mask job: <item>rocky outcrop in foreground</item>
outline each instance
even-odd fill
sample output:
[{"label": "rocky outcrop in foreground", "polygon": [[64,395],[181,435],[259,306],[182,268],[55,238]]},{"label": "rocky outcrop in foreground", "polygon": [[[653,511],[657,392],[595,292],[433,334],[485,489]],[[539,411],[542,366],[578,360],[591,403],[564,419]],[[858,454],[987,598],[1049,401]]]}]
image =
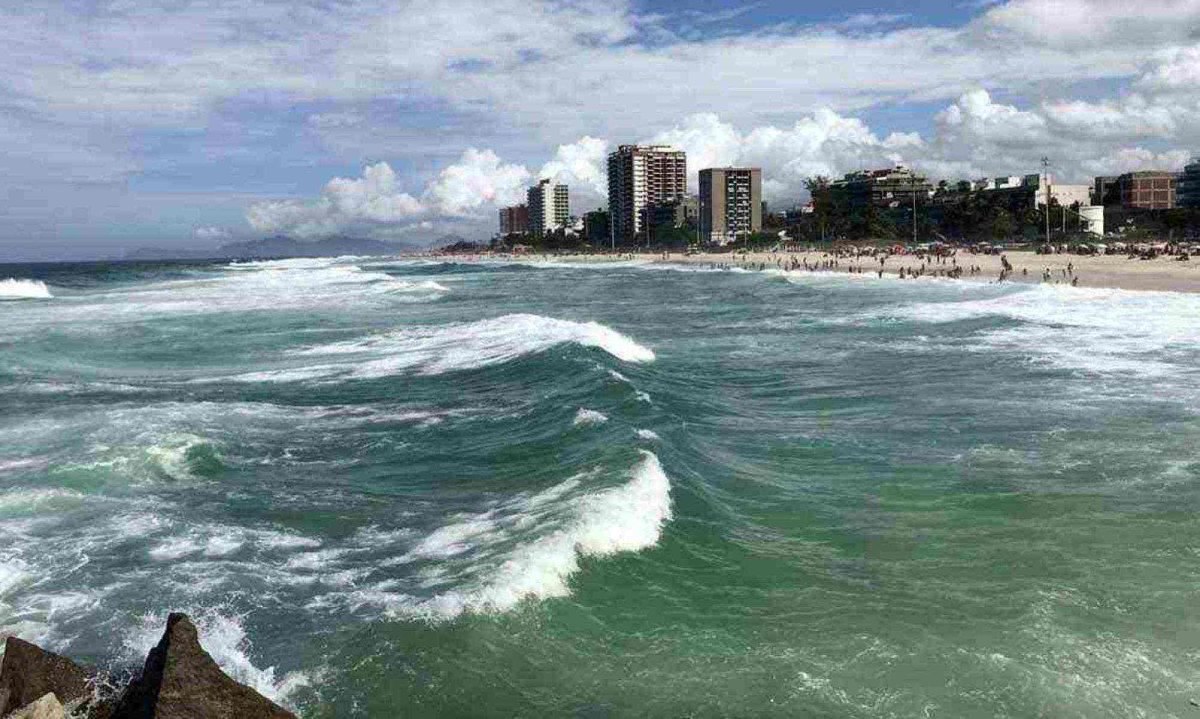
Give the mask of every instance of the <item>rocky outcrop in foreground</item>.
[{"label": "rocky outcrop in foreground", "polygon": [[68,716],[102,719],[295,719],[294,715],[253,690],[229,678],[200,644],[196,627],[185,614],[170,614],[163,637],[149,654],[141,671],[123,691],[106,693],[99,688],[96,674],[80,667],[70,660],[13,637],[7,639],[0,669],[0,716],[4,719],[64,719]]}]

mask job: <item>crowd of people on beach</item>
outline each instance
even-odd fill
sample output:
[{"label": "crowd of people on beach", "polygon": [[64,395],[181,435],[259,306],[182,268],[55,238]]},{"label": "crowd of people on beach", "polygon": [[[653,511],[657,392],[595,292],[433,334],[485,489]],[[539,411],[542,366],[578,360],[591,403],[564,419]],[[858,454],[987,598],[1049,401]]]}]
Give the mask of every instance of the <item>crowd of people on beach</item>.
[{"label": "crowd of people on beach", "polygon": [[[1001,283],[1012,281],[1079,286],[1081,279],[1074,260],[1062,266],[1062,259],[1051,261],[1039,269],[1035,255],[1089,255],[1127,253],[1130,260],[1183,257],[1200,253],[1200,246],[1183,243],[1156,245],[1096,244],[1087,248],[1049,244],[1038,246],[1035,253],[1014,251],[1010,247],[985,243],[966,245],[936,242],[916,246],[903,244],[819,247],[788,243],[757,251],[723,249],[711,252],[640,248],[623,248],[618,252],[599,250],[548,254],[486,251],[478,254],[477,259],[563,260],[572,255],[603,261],[633,261],[654,259],[663,262],[681,261],[708,267],[713,270],[780,271],[884,276],[891,275],[903,280],[924,279],[974,280]],[[1014,258],[1021,267],[1015,267],[1010,258]],[[1079,263],[1091,262],[1081,257]],[[452,253],[459,259],[462,253]]]},{"label": "crowd of people on beach", "polygon": [[[809,262],[808,252],[798,256],[789,251],[770,253],[770,261],[735,255],[733,262],[709,262],[709,269],[738,269],[763,271],[770,268],[792,272],[845,272],[849,274],[875,274],[881,279],[885,273],[889,259],[895,257],[911,259],[911,263],[902,264],[896,271],[897,277],[903,280],[925,278],[957,279],[979,277],[984,271],[982,266],[974,263],[960,264],[958,260],[958,248],[940,248],[927,251],[896,252],[886,248],[847,248],[830,250],[822,254],[819,261]],[[1001,270],[995,281],[1004,282],[1012,278],[1015,269],[1006,255],[1000,255]],[[1079,278],[1075,273],[1073,263],[1069,263],[1068,268],[1062,270],[1062,279],[1077,287]],[[1060,281],[1047,267],[1041,280],[1047,283]],[[1021,268],[1022,277],[1028,277],[1028,268]],[[664,254],[664,259],[669,258],[669,254]]]}]

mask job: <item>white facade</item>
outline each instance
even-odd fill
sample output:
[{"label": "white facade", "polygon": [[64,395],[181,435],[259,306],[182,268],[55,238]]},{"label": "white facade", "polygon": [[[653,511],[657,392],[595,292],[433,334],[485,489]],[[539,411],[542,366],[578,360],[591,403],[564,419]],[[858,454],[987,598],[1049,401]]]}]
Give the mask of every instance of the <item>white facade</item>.
[{"label": "white facade", "polygon": [[569,215],[569,186],[553,183],[550,179],[544,179],[527,191],[529,217],[529,233],[539,237],[565,226]]},{"label": "white facade", "polygon": [[[1052,184],[1050,188],[1051,196],[1060,206],[1071,207],[1077,203],[1081,206],[1091,205],[1091,193],[1092,187],[1088,185],[1072,185]],[[1044,204],[1044,192],[1039,197],[1039,204]]]},{"label": "white facade", "polygon": [[1100,205],[1088,205],[1079,207],[1079,213],[1081,222],[1085,231],[1099,237],[1103,237],[1105,233],[1104,212],[1104,207]]},{"label": "white facade", "polygon": [[632,156],[632,178],[633,190],[632,194],[634,211],[633,218],[634,234],[640,233],[643,229],[643,219],[644,211],[648,203],[647,180],[647,156],[639,153]]}]

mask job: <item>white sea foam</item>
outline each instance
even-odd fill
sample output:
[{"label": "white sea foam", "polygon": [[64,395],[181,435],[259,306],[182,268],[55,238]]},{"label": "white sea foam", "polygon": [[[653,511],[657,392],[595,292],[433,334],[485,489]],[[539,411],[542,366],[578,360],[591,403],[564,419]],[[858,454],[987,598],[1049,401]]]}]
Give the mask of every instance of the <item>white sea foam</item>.
[{"label": "white sea foam", "polygon": [[0,603],[16,590],[32,579],[25,562],[19,559],[12,559],[5,561],[0,561]]},{"label": "white sea foam", "polygon": [[35,280],[9,278],[0,281],[0,300],[35,299],[49,299],[53,296],[44,282]]},{"label": "white sea foam", "polygon": [[260,535],[258,538],[259,543],[265,547],[276,549],[314,548],[321,546],[321,541],[316,539],[294,534],[282,532],[268,532]]},{"label": "white sea foam", "polygon": [[[251,576],[283,591],[300,583],[279,567],[295,552],[320,546],[320,542],[285,530],[188,521],[166,498],[156,496],[111,498],[101,493],[85,494],[63,487],[16,488],[0,494],[0,635],[11,633],[54,647],[79,635],[79,622],[114,616],[115,602],[124,603],[147,586],[145,582],[152,576],[161,606],[175,608],[228,591],[242,577]],[[138,550],[153,562],[136,562],[130,567],[105,567],[113,556],[135,557]]]},{"label": "white sea foam", "polygon": [[346,554],[347,550],[343,549],[326,549],[295,554],[286,563],[284,568],[291,569],[322,570],[334,566],[337,559]]},{"label": "white sea foam", "polygon": [[893,319],[936,324],[992,317],[1014,320],[1021,324],[980,333],[977,337],[980,349],[1001,350],[1028,355],[1052,365],[1092,373],[1161,376],[1191,369],[1190,362],[1172,362],[1173,352],[1195,353],[1200,350],[1200,295],[1049,286],[1033,286],[1003,295],[962,301],[918,302],[877,311],[853,319],[857,322]]},{"label": "white sea foam", "polygon": [[544,351],[564,343],[598,348],[623,361],[637,363],[654,361],[654,352],[615,330],[595,322],[577,322],[527,314],[515,314],[470,323],[408,328],[367,338],[312,347],[292,353],[297,357],[340,358],[345,360],[304,367],[251,373],[235,376],[234,380],[250,382],[285,382],[340,377],[363,379],[391,376],[409,371],[430,375],[486,367]]},{"label": "white sea foam", "polygon": [[[199,555],[210,558],[225,558],[243,551],[268,552],[318,549],[322,543],[318,540],[273,529],[249,528],[218,524],[204,524],[191,527],[182,534],[162,538],[148,552],[150,557],[158,561],[171,561]],[[321,552],[305,552],[291,556],[286,566],[317,566],[306,562],[306,558],[317,556]],[[143,527],[132,533],[145,536],[165,528],[161,523],[151,527]]]},{"label": "white sea foam", "polygon": [[84,500],[84,495],[73,490],[51,487],[19,489],[0,494],[0,513],[25,512],[76,506]]},{"label": "white sea foam", "polygon": [[637,429],[635,433],[638,438],[649,441],[661,441],[661,437],[657,433],[652,430],[646,429]]},{"label": "white sea foam", "polygon": [[[219,609],[201,607],[185,609],[197,627],[201,644],[226,674],[235,680],[252,688],[274,701],[287,705],[289,695],[297,689],[310,684],[312,678],[304,672],[292,672],[277,678],[275,667],[259,668],[250,661],[253,650],[244,626],[244,617]],[[139,623],[126,632],[123,642],[124,658],[131,662],[141,661],[161,638],[167,619],[165,615],[149,614],[141,617]]]},{"label": "white sea foam", "polygon": [[441,292],[451,292],[450,288],[438,282],[432,280],[416,281],[411,281],[392,278],[392,281],[387,285],[386,290],[390,292],[420,292],[424,291]]},{"label": "white sea foam", "polygon": [[233,261],[226,265],[228,269],[238,271],[289,270],[324,269],[358,259],[352,256],[330,257],[296,258],[273,260],[245,261]]},{"label": "white sea foam", "polygon": [[52,473],[105,470],[126,480],[149,482],[167,480],[181,482],[201,479],[196,470],[220,461],[213,444],[205,438],[184,432],[161,432],[161,428],[154,427],[133,438],[142,440],[139,444],[111,446],[102,442],[94,443],[90,448],[93,459],[89,461],[66,462],[54,467]]},{"label": "white sea foam", "polygon": [[201,551],[202,547],[193,537],[175,537],[162,542],[150,550],[149,554],[151,558],[160,561],[172,561]]},{"label": "white sea foam", "polygon": [[580,269],[601,270],[646,267],[652,266],[653,260],[647,259],[620,260],[593,262],[563,260],[504,258],[500,259],[480,260],[462,263],[489,266],[517,266],[547,269]]},{"label": "white sea foam", "polygon": [[50,630],[49,623],[32,618],[27,612],[15,605],[16,595],[33,581],[34,577],[26,563],[20,559],[14,558],[0,559],[0,636],[15,635],[30,641],[43,642]]},{"label": "white sea foam", "polygon": [[0,474],[10,473],[43,468],[48,464],[48,459],[36,457],[34,458],[27,458],[4,460],[0,460]]},{"label": "white sea foam", "polygon": [[[88,332],[107,327],[109,323],[163,316],[180,316],[223,313],[297,311],[360,308],[369,304],[387,308],[398,302],[435,302],[452,290],[441,282],[412,278],[398,278],[383,272],[365,271],[359,267],[327,260],[290,260],[277,263],[249,263],[229,266],[222,274],[112,288],[106,291],[81,293],[66,301],[53,303],[52,318],[57,326],[79,332]],[[19,299],[50,296],[44,285],[30,280],[10,280],[0,284],[0,299]],[[19,328],[30,333],[43,326],[47,318],[31,314]]]},{"label": "white sea foam", "polygon": [[193,479],[194,475],[189,461],[190,453],[198,448],[211,446],[205,438],[185,433],[178,433],[167,436],[158,444],[152,445],[146,449],[146,453],[154,467],[158,469],[172,479],[181,480]]},{"label": "white sea foam", "polygon": [[585,408],[580,408],[575,415],[573,422],[573,426],[592,426],[602,424],[608,421],[608,416],[601,412]]},{"label": "white sea foam", "polygon": [[670,483],[655,454],[644,451],[627,484],[595,492],[578,494],[583,478],[578,476],[534,496],[522,498],[495,512],[464,518],[433,533],[413,551],[424,557],[454,556],[479,547],[494,547],[507,541],[511,532],[543,527],[545,533],[536,538],[517,542],[497,559],[465,570],[476,577],[466,585],[424,600],[412,601],[406,597],[388,607],[394,614],[422,616],[429,619],[449,619],[465,612],[500,612],[512,609],[523,600],[568,596],[570,576],[579,570],[580,557],[602,557],[624,552],[635,552],[656,545],[665,523],[672,518]]}]

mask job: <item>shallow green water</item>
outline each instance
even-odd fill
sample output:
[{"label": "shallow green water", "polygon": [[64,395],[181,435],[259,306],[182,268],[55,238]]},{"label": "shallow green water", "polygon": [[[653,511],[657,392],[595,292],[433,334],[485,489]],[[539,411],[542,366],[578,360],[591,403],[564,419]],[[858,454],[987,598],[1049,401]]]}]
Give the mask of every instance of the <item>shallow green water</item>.
[{"label": "shallow green water", "polygon": [[48,297],[0,302],[0,630],[118,669],[131,664],[156,640],[167,611],[185,609],[199,618],[205,644],[232,674],[309,716],[559,716],[1068,717],[1189,716],[1200,689],[1197,609],[1200,550],[1200,297],[1181,295],[622,266],[455,265],[388,259],[350,258],[249,264],[2,266],[0,276],[46,283]]}]

